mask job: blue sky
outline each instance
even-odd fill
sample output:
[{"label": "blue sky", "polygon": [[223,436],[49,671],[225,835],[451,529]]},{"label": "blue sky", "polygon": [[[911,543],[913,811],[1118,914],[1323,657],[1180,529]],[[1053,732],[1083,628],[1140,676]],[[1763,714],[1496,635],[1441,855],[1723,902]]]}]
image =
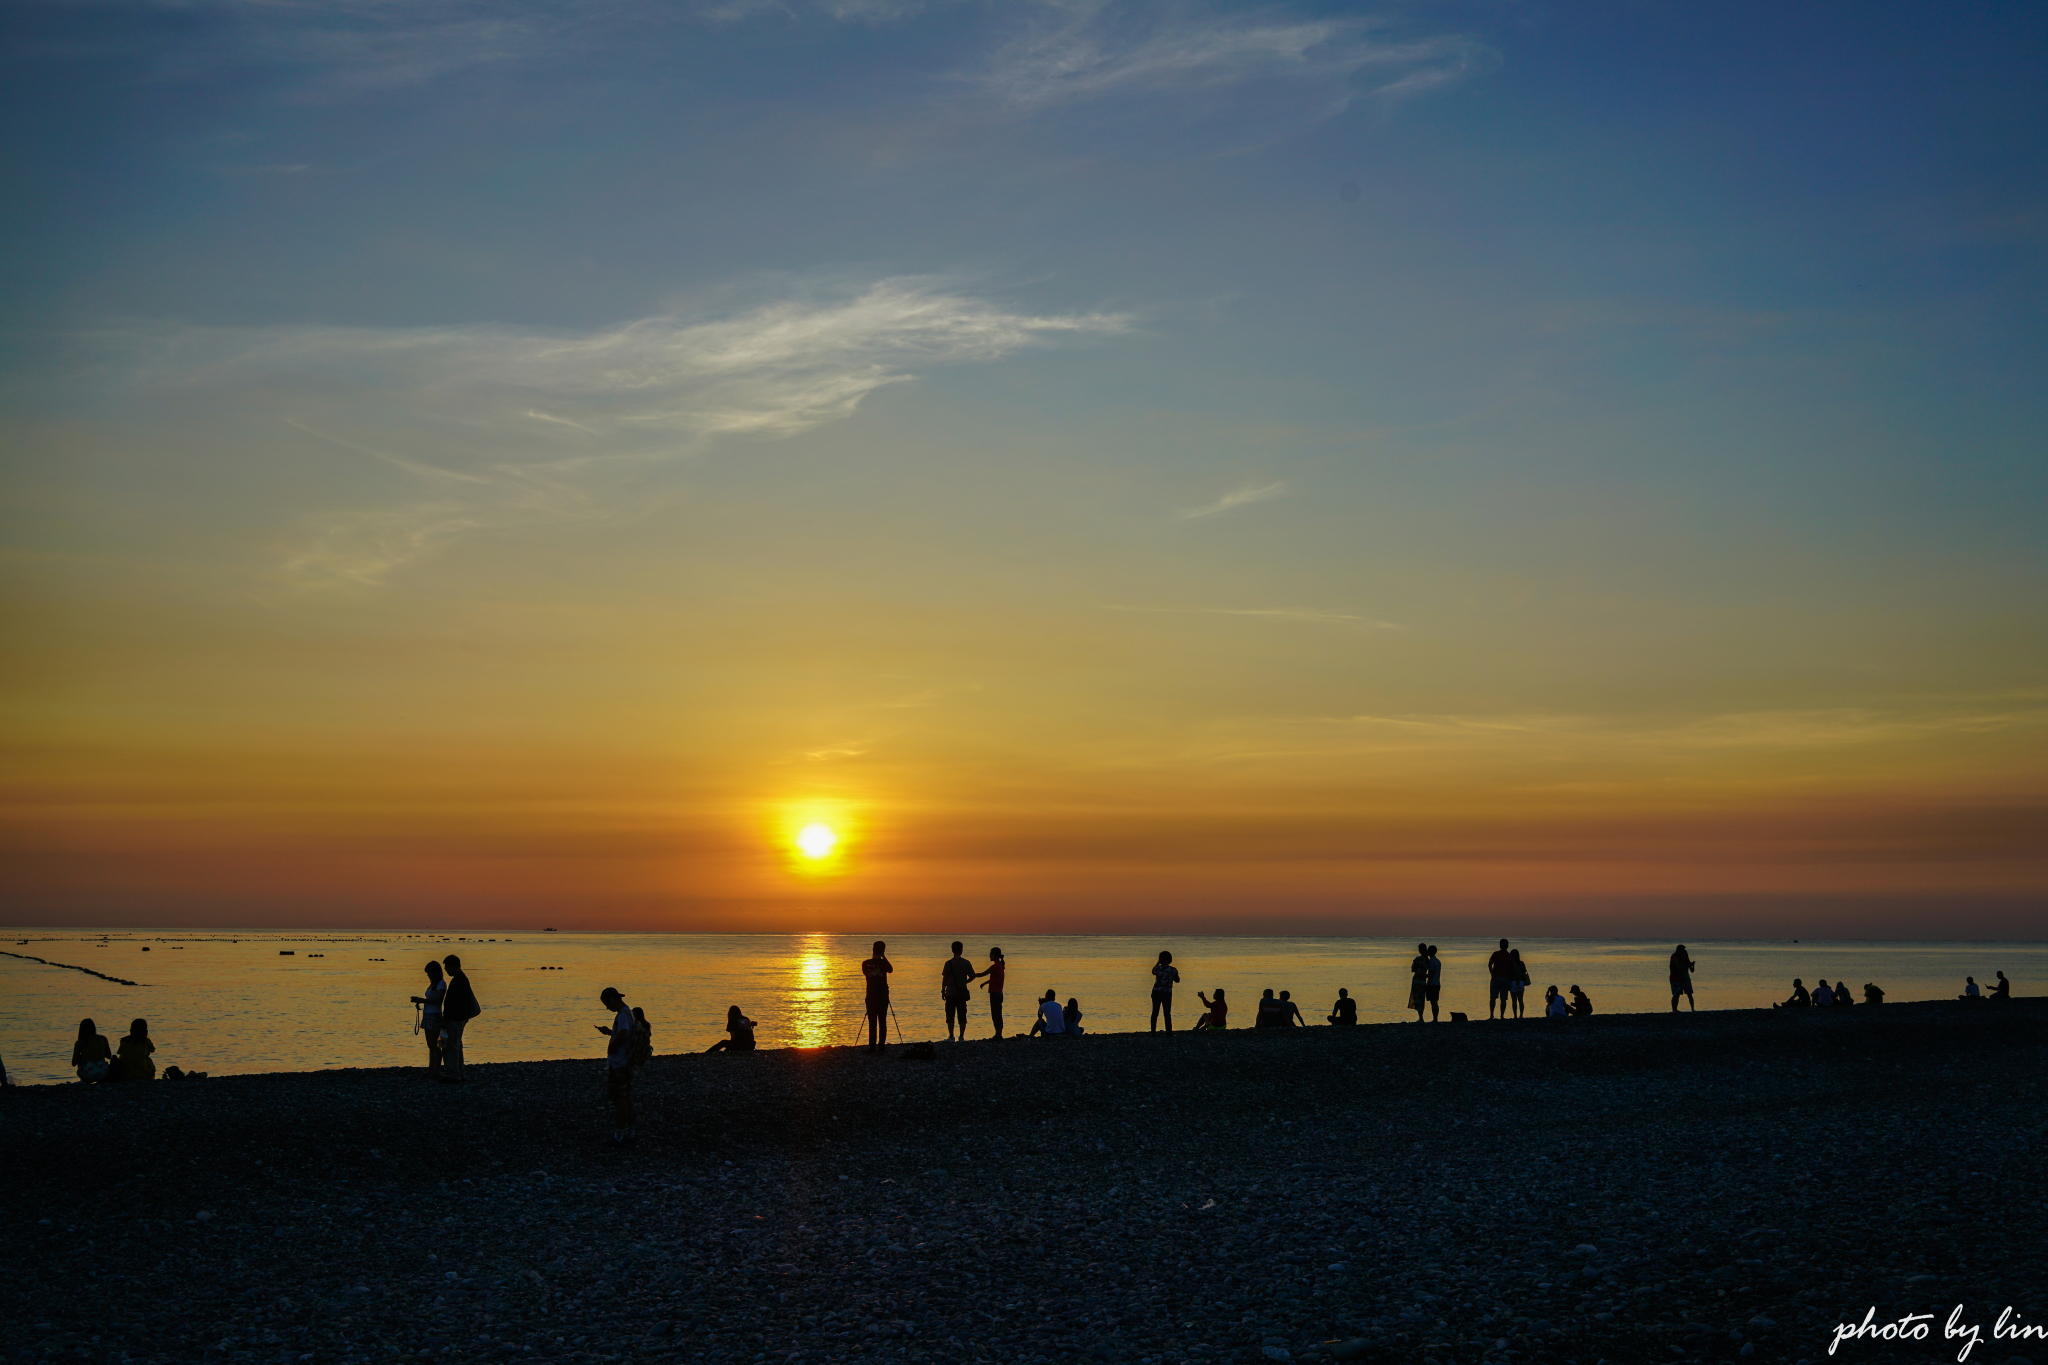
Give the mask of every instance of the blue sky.
[{"label": "blue sky", "polygon": [[[220,886],[183,864],[116,889],[81,868],[141,836],[106,810],[144,805],[286,864],[303,833],[252,832],[250,810],[391,809],[394,823],[476,822],[477,790],[433,797],[348,757],[458,744],[502,756],[551,735],[575,770],[520,797],[526,811],[630,788],[633,828],[715,830],[740,850],[767,810],[838,801],[896,871],[833,892],[868,904],[1011,876],[1015,829],[1045,869],[1107,856],[1061,821],[1130,819],[1124,898],[1186,899],[1170,846],[1226,847],[1229,812],[1289,810],[1302,840],[1247,835],[1231,866],[1315,916],[1431,898],[1873,895],[2040,898],[2043,729],[2044,252],[2048,239],[2047,15],[2024,6],[751,4],[7,4],[0,406],[22,809],[80,802],[32,897],[139,912]],[[615,908],[785,902],[766,871],[670,876],[654,832],[621,854]],[[417,882],[380,824],[345,837],[366,898]],[[1421,845],[1459,850],[1389,869],[1371,832],[1408,807],[1439,813]],[[1517,841],[1455,810],[1554,813],[1556,857],[1497,853]],[[239,776],[217,810],[174,777],[194,751]],[[1975,813],[1989,845],[1901,838]],[[1650,807],[1666,823],[1616,834],[1612,820]],[[271,763],[329,776],[282,792]],[[977,813],[940,839],[933,810]],[[1788,852],[1755,831],[1809,829]],[[278,871],[263,896],[311,895]]]}]

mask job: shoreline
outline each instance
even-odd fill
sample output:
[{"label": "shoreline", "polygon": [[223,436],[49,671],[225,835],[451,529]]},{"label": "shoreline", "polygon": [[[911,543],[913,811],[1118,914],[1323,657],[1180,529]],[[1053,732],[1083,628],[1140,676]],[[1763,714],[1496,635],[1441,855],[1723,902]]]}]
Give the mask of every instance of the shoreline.
[{"label": "shoreline", "polygon": [[[1677,1017],[1726,1022],[1738,1019],[1843,1019],[1866,1010],[1994,1010],[2021,1007],[2048,1008],[2048,996],[2013,996],[2010,1001],[1972,1005],[1956,1000],[1887,1001],[1883,1006],[1860,1005],[1806,1011],[1748,1007],[1678,1012]],[[1506,1022],[1521,1027],[1565,1030],[1575,1027],[1612,1027],[1614,1021],[1670,1020],[1671,1011],[1620,1011],[1583,1018],[1552,1019],[1533,1013],[1521,1020],[1451,1019],[1448,1015],[1423,1027],[1462,1027]],[[346,1074],[403,1074],[421,1072],[419,1065],[401,1063],[381,1066],[341,1066],[260,1072],[208,1073],[206,1082]],[[1367,1022],[1342,1028],[1322,1023],[1288,1030],[1235,1027],[1220,1031],[1224,1035],[1255,1034],[1262,1037],[1304,1037],[1351,1031],[1398,1030],[1415,1027],[1416,1020]],[[549,1065],[572,1066],[604,1060],[602,1050],[595,1050],[586,1058],[533,1057],[470,1061],[468,1069],[502,1066]],[[754,1055],[805,1054],[867,1051],[864,1044],[829,1043],[810,1046],[758,1047]],[[1151,1037],[1147,1030],[1088,1031],[1080,1046],[1109,1039]],[[76,1078],[62,1081],[18,1082],[11,1088],[24,1091],[79,1088]],[[970,1045],[996,1042],[1036,1044],[1048,1041],[1013,1033],[1000,1040],[985,1036],[966,1040]],[[891,1053],[927,1040],[940,1049],[950,1046],[944,1038],[899,1040],[893,1036],[887,1046]],[[703,1055],[700,1051],[657,1054],[657,1060],[667,1061]],[[1176,1029],[1175,1036],[1195,1034],[1194,1029]],[[100,1083],[124,1088],[132,1082]],[[478,1050],[478,1040],[470,1040],[471,1050]]]},{"label": "shoreline", "polygon": [[[1834,1011],[1608,1015],[1526,1028],[1232,1030],[1217,1036],[1118,1034],[1006,1049],[939,1043],[929,1063],[841,1048],[659,1056],[640,1077],[641,1141],[609,1148],[599,1059],[471,1064],[471,1084],[436,1087],[416,1067],[222,1076],[197,1085],[20,1087],[7,1096],[1,1209],[15,1275],[0,1290],[3,1320],[27,1324],[18,1358],[164,1361],[621,1360],[676,1362],[1096,1362],[1231,1365],[1324,1358],[1324,1340],[1358,1341],[1356,1360],[1416,1364],[1823,1360],[1836,1323],[1964,1307],[1986,1330],[2006,1303],[2028,1324],[2048,1321],[2048,1238],[2028,1210],[2048,1177],[2041,1077],[2048,1058],[2048,1000],[1976,1008],[1936,1002]],[[1940,1340],[1918,1347],[1849,1342],[1835,1360],[1953,1360]],[[1985,1341],[1972,1362],[2048,1354]]]}]

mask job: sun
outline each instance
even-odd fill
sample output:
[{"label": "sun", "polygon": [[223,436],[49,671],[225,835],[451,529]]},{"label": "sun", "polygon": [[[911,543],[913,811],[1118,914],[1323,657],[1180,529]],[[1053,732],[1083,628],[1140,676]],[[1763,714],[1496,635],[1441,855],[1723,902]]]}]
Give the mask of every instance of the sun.
[{"label": "sun", "polygon": [[795,837],[796,846],[805,857],[816,860],[828,857],[838,843],[838,836],[831,828],[823,824],[813,823],[803,827]]}]

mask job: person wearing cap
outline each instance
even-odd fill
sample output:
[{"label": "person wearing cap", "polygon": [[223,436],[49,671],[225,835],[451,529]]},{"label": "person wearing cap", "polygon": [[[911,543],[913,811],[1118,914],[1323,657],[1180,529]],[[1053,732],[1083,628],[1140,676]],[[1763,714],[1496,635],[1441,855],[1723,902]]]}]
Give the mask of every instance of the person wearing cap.
[{"label": "person wearing cap", "polygon": [[601,1003],[615,1014],[612,1026],[596,1026],[599,1032],[609,1036],[607,1055],[607,1093],[613,1108],[615,1127],[611,1140],[613,1145],[622,1146],[634,1140],[637,1134],[635,1113],[632,1095],[632,1057],[638,1030],[633,1013],[618,990],[608,986],[600,994]]}]

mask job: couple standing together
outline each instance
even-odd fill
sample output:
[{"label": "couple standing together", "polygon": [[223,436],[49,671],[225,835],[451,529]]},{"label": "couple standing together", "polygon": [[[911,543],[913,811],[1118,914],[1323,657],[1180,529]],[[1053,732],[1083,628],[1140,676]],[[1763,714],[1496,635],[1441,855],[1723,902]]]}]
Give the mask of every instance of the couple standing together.
[{"label": "couple standing together", "polygon": [[429,1050],[429,1074],[445,1083],[462,1081],[463,1035],[467,1022],[481,1013],[481,1007],[457,956],[451,953],[442,962],[428,961],[424,966],[429,982],[425,995],[411,997],[412,1002],[421,1006],[420,1030],[426,1034]]}]

